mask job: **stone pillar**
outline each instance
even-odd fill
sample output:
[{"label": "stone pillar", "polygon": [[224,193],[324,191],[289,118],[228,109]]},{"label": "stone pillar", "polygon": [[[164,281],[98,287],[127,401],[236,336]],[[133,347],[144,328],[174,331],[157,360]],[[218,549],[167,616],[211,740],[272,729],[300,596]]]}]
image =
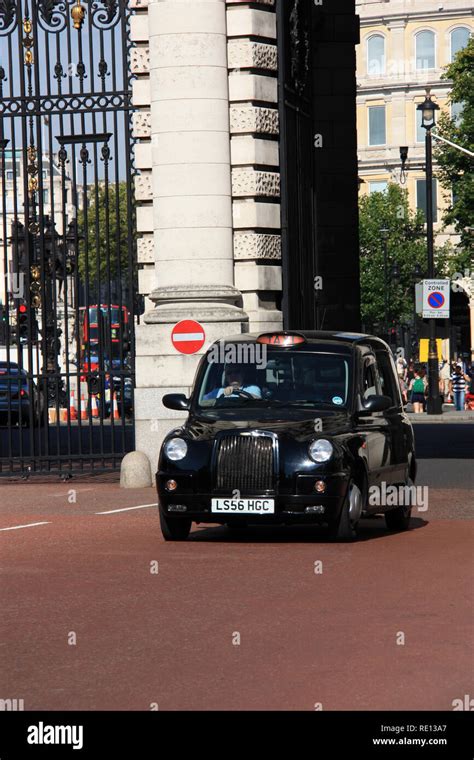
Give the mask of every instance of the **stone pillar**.
[{"label": "stone pillar", "polygon": [[205,329],[206,341],[200,355],[214,339],[248,330],[248,318],[242,308],[242,296],[234,286],[227,51],[226,8],[224,0],[149,0],[148,10],[151,122],[152,203],[154,246],[153,288],[148,296],[155,307],[147,311],[136,332],[136,394],[135,399],[136,449],[148,455],[155,473],[159,448],[165,433],[178,424],[185,414],[164,409],[161,396],[169,392],[189,393],[200,354],[184,355],[174,349],[171,340],[172,327],[181,319],[196,319]]}]

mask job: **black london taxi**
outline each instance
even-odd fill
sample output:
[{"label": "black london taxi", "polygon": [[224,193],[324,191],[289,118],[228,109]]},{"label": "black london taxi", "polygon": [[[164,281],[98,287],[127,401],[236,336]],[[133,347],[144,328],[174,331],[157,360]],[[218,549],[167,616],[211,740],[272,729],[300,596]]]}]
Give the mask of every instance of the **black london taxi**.
[{"label": "black london taxi", "polygon": [[200,361],[189,400],[182,394],[166,394],[162,402],[167,408],[189,412],[186,422],[168,434],[161,448],[156,478],[162,534],[166,540],[186,540],[193,522],[225,524],[239,531],[255,524],[326,523],[334,540],[349,541],[356,537],[359,518],[383,512],[389,530],[407,530],[411,513],[410,500],[383,499],[388,487],[410,493],[416,470],[413,429],[403,407],[395,366],[390,349],[382,339],[362,334],[320,331],[241,334],[215,342]]}]

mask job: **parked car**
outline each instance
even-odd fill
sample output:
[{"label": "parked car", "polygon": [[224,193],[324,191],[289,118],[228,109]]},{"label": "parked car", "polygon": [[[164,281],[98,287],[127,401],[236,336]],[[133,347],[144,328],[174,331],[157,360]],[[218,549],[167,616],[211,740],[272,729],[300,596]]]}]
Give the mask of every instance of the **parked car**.
[{"label": "parked car", "polygon": [[0,419],[3,424],[17,424],[23,427],[29,427],[41,423],[42,419],[43,404],[42,395],[33,380],[29,379],[26,371],[13,362],[0,361]]},{"label": "parked car", "polygon": [[[373,336],[338,332],[307,331],[235,336],[216,342],[200,361],[190,399],[181,394],[166,394],[162,402],[167,408],[189,412],[186,421],[167,435],[161,449],[156,477],[161,525],[165,540],[186,540],[193,522],[223,523],[241,530],[251,523],[265,524],[326,523],[333,538],[348,541],[356,536],[359,518],[383,512],[389,529],[408,528],[412,503],[378,504],[370,497],[375,489],[392,485],[409,486],[417,477],[413,429],[403,407],[394,361],[387,343]],[[230,348],[247,361],[229,365]],[[265,361],[260,360],[265,347]]]}]

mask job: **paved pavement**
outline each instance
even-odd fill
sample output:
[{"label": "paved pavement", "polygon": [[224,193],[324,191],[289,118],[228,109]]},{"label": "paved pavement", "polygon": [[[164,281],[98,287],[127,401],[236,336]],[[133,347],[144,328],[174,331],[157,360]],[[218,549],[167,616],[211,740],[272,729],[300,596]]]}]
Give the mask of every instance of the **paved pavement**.
[{"label": "paved pavement", "polygon": [[236,540],[225,527],[195,526],[188,543],[165,544],[161,537],[153,489],[121,491],[116,483],[85,482],[0,484],[0,608],[0,670],[2,677],[0,698],[24,698],[25,709],[148,709],[156,703],[160,709],[291,709],[313,710],[317,702],[326,710],[452,709],[452,701],[473,693],[473,630],[472,595],[474,523],[470,431],[466,426],[443,427],[443,449],[463,451],[464,458],[437,458],[433,435],[416,428],[420,454],[420,484],[429,486],[428,511],[415,513],[408,533],[388,533],[381,518],[363,521],[360,542],[347,545],[328,542],[324,530],[297,527],[257,529],[245,540]]}]

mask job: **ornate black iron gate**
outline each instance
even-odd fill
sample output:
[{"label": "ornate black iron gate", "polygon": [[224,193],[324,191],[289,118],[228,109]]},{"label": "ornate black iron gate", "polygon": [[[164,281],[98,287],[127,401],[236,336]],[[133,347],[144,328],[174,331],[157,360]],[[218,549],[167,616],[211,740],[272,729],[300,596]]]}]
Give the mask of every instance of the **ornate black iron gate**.
[{"label": "ornate black iron gate", "polygon": [[355,331],[360,329],[357,175],[356,88],[356,67],[355,46],[359,40],[359,24],[354,0],[333,0],[322,3],[311,0],[277,0],[277,13],[279,52],[280,152],[281,178],[283,297],[284,324],[287,329],[329,329]]},{"label": "ornate black iron gate", "polygon": [[132,172],[130,45],[128,0],[0,0],[0,474],[48,472],[65,476],[82,471],[108,471],[118,465],[124,453],[133,447],[133,387],[135,263],[135,221],[133,201]]},{"label": "ornate black iron gate", "polygon": [[314,284],[317,268],[316,262],[314,176],[314,144],[312,108],[312,38],[311,5],[309,0],[278,0],[277,7],[279,58],[280,144],[280,163],[282,190],[282,223],[283,309],[285,329],[313,329],[317,327],[317,301],[315,295]]}]

